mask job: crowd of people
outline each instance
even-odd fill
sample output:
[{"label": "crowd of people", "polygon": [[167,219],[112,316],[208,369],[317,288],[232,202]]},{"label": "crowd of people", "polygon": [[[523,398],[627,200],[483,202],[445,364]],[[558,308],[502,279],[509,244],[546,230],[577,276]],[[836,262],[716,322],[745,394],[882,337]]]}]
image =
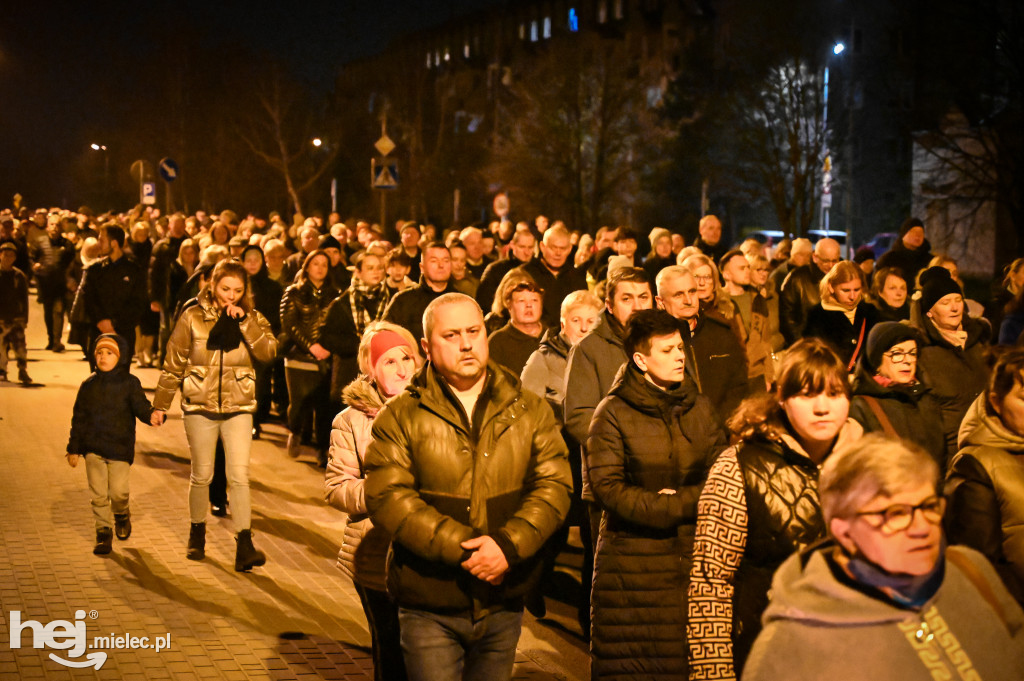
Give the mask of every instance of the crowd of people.
[{"label": "crowd of people", "polygon": [[[357,220],[205,213],[166,215],[141,206],[125,215],[42,209],[0,213],[0,380],[13,353],[22,383],[29,383],[25,337],[31,282],[45,318],[50,353],[78,344],[94,370],[76,400],[67,455],[72,467],[85,457],[100,556],[131,534],[128,483],[136,421],[159,427],[178,392],[190,454],[188,560],[204,560],[207,514],[232,515],[236,532],[236,570],[244,573],[266,562],[250,533],[249,450],[275,419],[288,431],[281,449],[291,458],[313,456],[325,470],[326,502],[339,510],[339,566],[354,585],[368,619],[377,679],[509,679],[525,608],[541,618],[556,558],[577,525],[584,554],[577,619],[590,646],[593,679],[1024,678],[1024,258],[1015,260],[981,303],[967,298],[955,260],[932,252],[923,223],[909,218],[885,254],[861,249],[848,261],[835,240],[725,243],[717,216],[702,217],[694,243],[660,226],[645,236],[623,226],[583,234],[547,217],[445,230],[407,220],[389,228]],[[132,364],[161,369],[152,405],[128,370]]]}]

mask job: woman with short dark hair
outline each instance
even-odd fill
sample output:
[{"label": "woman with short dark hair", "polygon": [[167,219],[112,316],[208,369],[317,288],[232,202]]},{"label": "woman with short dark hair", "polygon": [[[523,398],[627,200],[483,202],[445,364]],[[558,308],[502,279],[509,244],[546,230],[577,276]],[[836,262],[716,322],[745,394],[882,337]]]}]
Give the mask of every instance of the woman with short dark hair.
[{"label": "woman with short dark hair", "polygon": [[685,373],[685,354],[679,321],[661,309],[636,311],[628,322],[624,346],[627,358],[608,394],[595,411],[585,452],[591,488],[602,515],[596,547],[591,624],[592,678],[687,678],[686,618],[686,593],[698,498],[714,456],[727,444],[711,405]]}]

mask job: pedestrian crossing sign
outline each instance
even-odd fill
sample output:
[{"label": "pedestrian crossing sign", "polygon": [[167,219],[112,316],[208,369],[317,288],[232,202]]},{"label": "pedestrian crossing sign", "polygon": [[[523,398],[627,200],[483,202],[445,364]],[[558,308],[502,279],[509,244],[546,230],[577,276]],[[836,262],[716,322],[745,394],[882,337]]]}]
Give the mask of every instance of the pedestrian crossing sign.
[{"label": "pedestrian crossing sign", "polygon": [[374,158],[371,163],[371,186],[376,189],[397,189],[399,181],[397,162],[378,161]]}]

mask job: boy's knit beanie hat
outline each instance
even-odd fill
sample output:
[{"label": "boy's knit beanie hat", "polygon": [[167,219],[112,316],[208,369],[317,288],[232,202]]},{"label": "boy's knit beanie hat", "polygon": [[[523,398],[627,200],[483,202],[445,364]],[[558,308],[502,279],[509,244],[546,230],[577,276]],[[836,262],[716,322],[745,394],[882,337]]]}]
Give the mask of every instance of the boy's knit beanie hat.
[{"label": "boy's knit beanie hat", "polygon": [[120,348],[116,340],[112,337],[103,337],[98,339],[95,345],[94,354],[103,348],[107,349],[114,353],[120,359]]}]

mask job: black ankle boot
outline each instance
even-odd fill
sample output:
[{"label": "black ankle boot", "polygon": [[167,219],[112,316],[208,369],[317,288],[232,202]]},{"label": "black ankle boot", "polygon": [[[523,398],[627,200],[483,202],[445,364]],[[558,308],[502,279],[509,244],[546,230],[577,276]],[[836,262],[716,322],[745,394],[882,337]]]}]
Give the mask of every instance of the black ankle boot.
[{"label": "black ankle boot", "polygon": [[205,557],[205,545],[206,523],[191,523],[188,545],[187,557],[189,560],[202,561]]},{"label": "black ankle boot", "polygon": [[255,549],[252,542],[252,537],[251,530],[241,530],[237,535],[236,540],[237,544],[236,549],[235,570],[239,572],[244,572],[248,571],[253,567],[265,565],[266,559],[265,554]]},{"label": "black ankle boot", "polygon": [[114,514],[115,524],[115,535],[120,540],[125,540],[130,537],[132,529],[130,518],[130,513],[127,512],[123,514]]},{"label": "black ankle boot", "polygon": [[113,533],[110,527],[103,527],[96,530],[96,543],[94,547],[93,553],[97,555],[106,555],[110,553],[112,548],[112,543]]}]

